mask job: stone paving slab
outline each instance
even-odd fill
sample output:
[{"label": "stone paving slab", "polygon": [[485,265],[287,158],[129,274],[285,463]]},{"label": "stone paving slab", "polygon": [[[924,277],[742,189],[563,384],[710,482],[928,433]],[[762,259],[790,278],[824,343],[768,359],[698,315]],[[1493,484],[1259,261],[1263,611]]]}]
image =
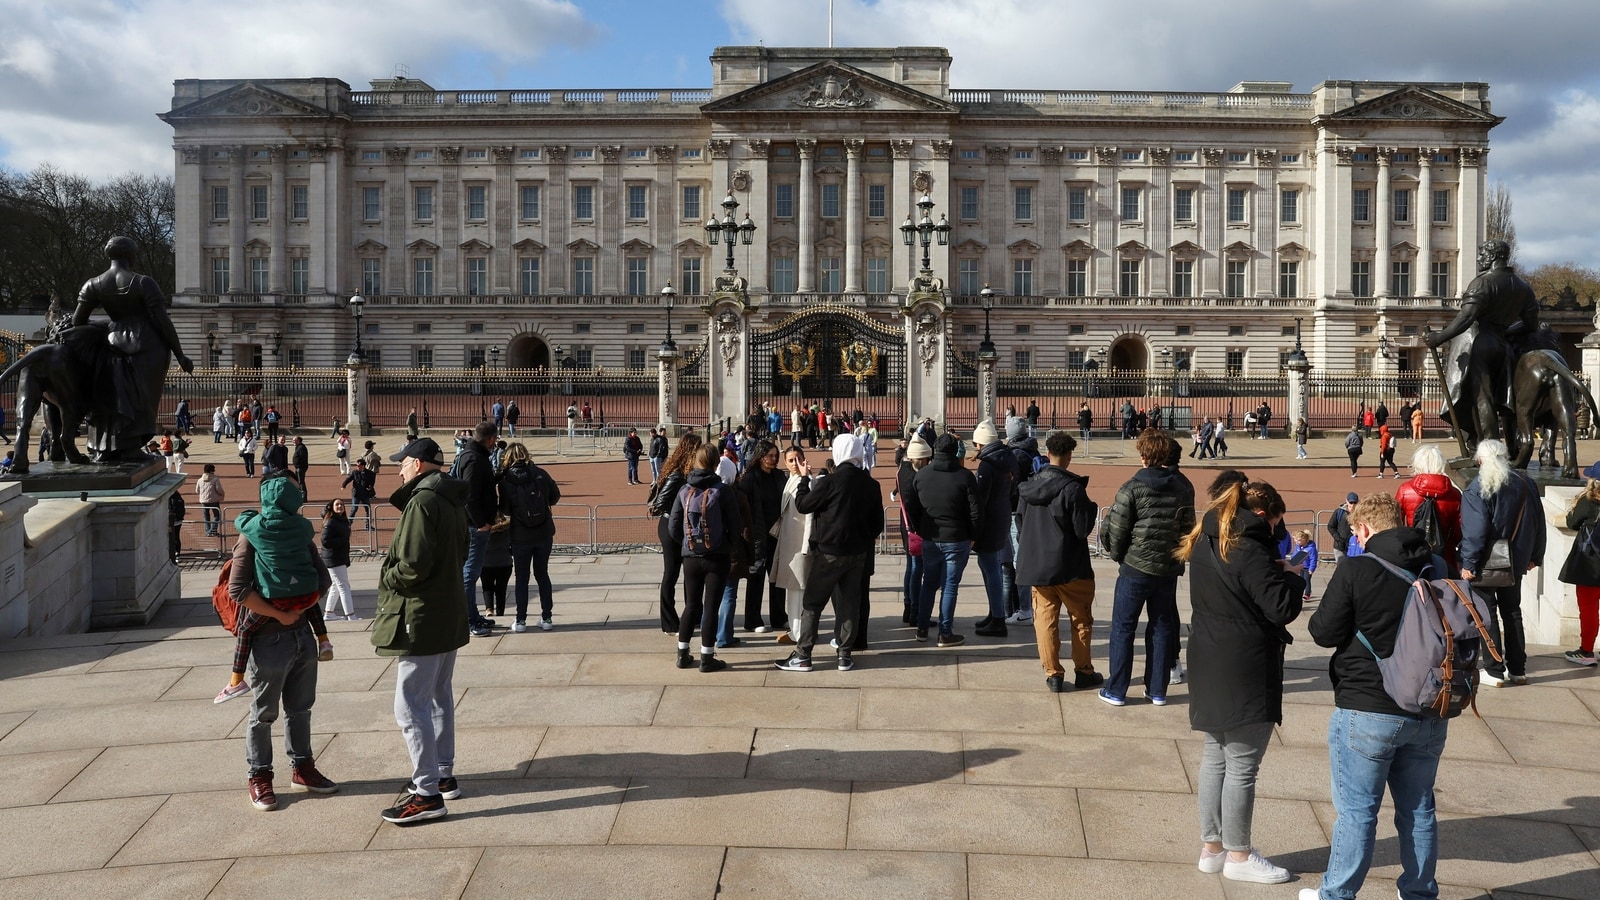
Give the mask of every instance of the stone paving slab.
[{"label": "stone paving slab", "polygon": [[95,749],[53,751],[7,757],[8,779],[8,790],[0,794],[0,808],[34,806],[46,803],[58,797],[63,787],[79,775],[102,751]]},{"label": "stone paving slab", "polygon": [[212,860],[198,862],[170,863],[157,866],[131,866],[73,871],[6,879],[3,884],[7,897],[13,900],[54,900],[58,898],[105,897],[126,900],[198,900],[208,897],[226,872],[236,863],[232,860]]},{"label": "stone paving slab", "polygon": [[248,715],[248,706],[239,700],[219,705],[205,700],[140,703],[88,708],[49,709],[38,711],[0,740],[0,755],[58,749],[97,748],[112,744],[150,744],[224,738]]},{"label": "stone paving slab", "polygon": [[394,792],[343,782],[340,793],[324,796],[291,791],[285,770],[274,781],[280,808],[269,816],[252,808],[244,794],[242,777],[234,790],[175,794],[165,798],[138,798],[161,805],[147,824],[117,849],[110,865],[142,865],[190,860],[282,856],[321,851],[352,851],[365,849],[382,822],[372,813],[391,801]]},{"label": "stone paving slab", "polygon": [[658,725],[646,727],[626,726],[579,727],[558,726],[548,729],[528,769],[529,777],[580,777],[659,778],[663,777],[744,778],[750,761],[753,732],[752,728],[711,726],[685,727]]},{"label": "stone paving slab", "polygon": [[1120,900],[1169,900],[1180,897],[1186,900],[1224,900],[1223,881],[1220,876],[1201,874],[1194,865],[1147,863],[1132,865],[1120,860],[1057,858],[992,854],[970,854],[967,859],[969,898],[973,900],[1000,900],[1054,893],[1058,896],[1090,896],[1096,887],[1114,885],[1114,896]]},{"label": "stone paving slab", "polygon": [[963,780],[965,767],[962,736],[954,733],[898,732],[879,730],[808,730],[765,728],[758,730],[749,760],[749,778],[827,781],[845,779],[854,782],[901,782],[917,784]]},{"label": "stone paving slab", "polygon": [[[449,816],[421,828],[381,823],[369,846],[373,849],[404,849],[454,847],[487,847],[513,840],[520,845],[568,844],[593,845],[606,843],[629,787],[626,779],[527,778],[510,780],[479,780],[462,784],[463,796],[447,802]],[[368,819],[373,818],[368,804]]]},{"label": "stone paving slab", "polygon": [[[0,711],[6,712],[98,706],[148,702],[158,700],[189,670],[182,668],[160,668],[156,669],[106,673],[83,673],[73,677],[28,677],[0,680]],[[214,695],[222,683],[218,683],[207,697]],[[223,666],[225,680],[227,666]]]},{"label": "stone paving slab", "polygon": [[785,900],[835,900],[843,895],[873,898],[877,900],[957,900],[968,897],[966,857],[957,853],[755,849],[735,847],[728,849],[718,896],[761,898],[781,897]]},{"label": "stone paving slab", "polygon": [[970,784],[1031,785],[1058,787],[1099,787],[1116,789],[1185,792],[1191,791],[1192,778],[1185,773],[1176,742],[1153,738],[1124,738],[1070,734],[1064,741],[1060,736],[977,733],[964,735],[967,763],[966,781]]},{"label": "stone paving slab", "polygon": [[[798,683],[791,687],[720,687],[711,685],[667,686],[653,724],[666,725],[733,725],[760,728],[768,727],[853,729],[858,725],[858,692],[850,690],[815,690]],[[809,673],[786,673],[800,679],[809,678]]]},{"label": "stone paving slab", "polygon": [[868,727],[895,730],[916,730],[1062,733],[1062,710],[1054,695],[1045,692],[1041,682],[1039,692],[979,692],[957,700],[950,691],[905,689],[861,689],[861,719]]},{"label": "stone paving slab", "polygon": [[678,843],[736,847],[770,847],[812,849],[844,849],[847,823],[851,814],[851,792],[848,784],[818,781],[771,781],[758,779],[658,778],[633,780],[610,835],[612,844],[653,844],[669,833]]},{"label": "stone paving slab", "polygon": [[0,816],[0,845],[7,849],[0,857],[0,878],[13,876],[96,868],[107,864],[124,844],[140,830],[168,797],[142,797],[11,808]]},{"label": "stone paving slab", "polygon": [[[186,792],[237,790],[248,774],[243,739],[227,739],[108,747],[102,751],[60,751],[93,754],[92,759],[69,779],[52,798],[53,803],[170,794],[180,785]],[[312,751],[319,757],[331,738],[325,735],[313,735]],[[287,790],[288,760],[280,760],[277,767],[286,773],[278,788]]]},{"label": "stone paving slab", "polygon": [[[723,847],[659,846],[522,847],[491,847],[484,851],[463,897],[473,900],[558,893],[565,900],[612,900],[638,897],[711,898],[717,895],[719,872],[723,875],[725,893],[727,889]],[[766,891],[748,896],[777,896]]]},{"label": "stone paving slab", "polygon": [[[318,755],[319,769],[337,773],[341,781],[371,782],[391,786],[396,793],[403,788],[413,773],[402,735],[392,726],[387,730],[339,732]],[[460,779],[493,778],[502,779],[523,777],[547,730],[541,727],[460,729],[457,736],[457,759],[461,762],[454,771]]]},{"label": "stone paving slab", "polygon": [[459,728],[520,725],[648,725],[655,714],[663,689],[647,686],[554,686],[526,688],[477,687],[468,689],[464,701],[457,705],[456,721]]},{"label": "stone paving slab", "polygon": [[35,649],[20,649],[9,647],[0,652],[0,679],[8,680],[33,676],[70,675],[88,672],[96,664],[111,654],[115,648],[100,643],[83,646],[69,646]]},{"label": "stone paving slab", "polygon": [[484,852],[478,848],[328,853],[312,853],[283,857],[245,857],[234,863],[214,889],[212,896],[243,900],[322,900],[332,895],[383,897],[459,897],[473,876]]},{"label": "stone paving slab", "polygon": [[[1002,850],[1027,855],[1056,856],[1086,856],[1085,837],[1075,792],[1070,789],[960,784],[921,784],[857,783],[850,808],[850,849],[942,851],[960,853],[996,853]],[[1034,827],[1016,828],[1018,821],[1034,822]]]}]

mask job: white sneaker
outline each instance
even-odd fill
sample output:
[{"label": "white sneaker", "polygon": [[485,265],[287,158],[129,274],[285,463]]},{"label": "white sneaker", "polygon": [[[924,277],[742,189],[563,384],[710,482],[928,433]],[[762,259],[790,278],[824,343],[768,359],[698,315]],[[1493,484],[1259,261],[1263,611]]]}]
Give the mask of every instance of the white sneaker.
[{"label": "white sneaker", "polygon": [[1009,624],[1024,624],[1033,621],[1033,614],[1031,609],[1023,608],[1006,617],[1005,621]]},{"label": "white sneaker", "polygon": [[544,631],[551,631],[553,628],[553,623],[550,617],[543,617],[539,624],[540,629]]},{"label": "white sneaker", "polygon": [[1226,850],[1213,854],[1203,847],[1198,862],[1199,871],[1206,874],[1217,874],[1222,871],[1227,855]]},{"label": "white sneaker", "polygon": [[1304,888],[1299,891],[1298,900],[1320,900],[1320,890],[1317,888]]},{"label": "white sneaker", "polygon": [[527,627],[525,623],[521,621],[515,621],[511,627],[511,632],[519,634],[527,632]]},{"label": "white sneaker", "polygon": [[1285,869],[1271,863],[1252,848],[1246,861],[1236,862],[1229,858],[1224,862],[1222,876],[1230,880],[1266,884],[1274,884],[1288,882],[1292,875]]},{"label": "white sneaker", "polygon": [[1180,684],[1184,682],[1186,673],[1181,658],[1172,669],[1169,674],[1169,684]]}]

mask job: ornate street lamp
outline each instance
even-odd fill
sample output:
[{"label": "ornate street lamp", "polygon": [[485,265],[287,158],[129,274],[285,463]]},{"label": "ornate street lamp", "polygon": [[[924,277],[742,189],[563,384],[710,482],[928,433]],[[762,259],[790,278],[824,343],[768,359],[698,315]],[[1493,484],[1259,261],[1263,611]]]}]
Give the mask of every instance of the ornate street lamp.
[{"label": "ornate street lamp", "polygon": [[757,227],[748,214],[742,223],[736,220],[735,215],[740,205],[730,191],[721,203],[724,214],[720,222],[714,215],[707,222],[705,227],[710,245],[717,245],[720,240],[725,240],[727,247],[726,269],[731,272],[735,271],[734,250],[736,244],[751,245]]},{"label": "ornate street lamp", "polygon": [[491,366],[498,369],[501,353],[501,347],[495,346],[490,349]]},{"label": "ornate street lamp", "polygon": [[355,332],[356,336],[355,347],[347,360],[347,364],[354,365],[364,363],[363,336],[362,318],[366,299],[355,293],[348,302],[348,306],[355,321]]},{"label": "ornate street lamp", "polygon": [[666,332],[660,346],[661,352],[676,352],[677,348],[672,335],[672,313],[675,306],[676,292],[669,280],[660,292],[661,297],[667,313],[667,319]]},{"label": "ornate street lamp", "polygon": [[984,328],[984,337],[979,348],[980,354],[994,355],[997,351],[995,346],[991,339],[990,326],[990,318],[995,300],[995,293],[987,283],[980,292],[980,296],[985,317]]},{"label": "ornate street lamp", "polygon": [[909,214],[900,228],[905,246],[913,247],[919,238],[923,252],[921,270],[931,273],[930,246],[931,241],[936,235],[939,246],[947,246],[951,229],[943,213],[937,225],[931,219],[931,210],[935,204],[930,195],[925,193],[916,205],[921,211],[920,219],[915,222]]}]

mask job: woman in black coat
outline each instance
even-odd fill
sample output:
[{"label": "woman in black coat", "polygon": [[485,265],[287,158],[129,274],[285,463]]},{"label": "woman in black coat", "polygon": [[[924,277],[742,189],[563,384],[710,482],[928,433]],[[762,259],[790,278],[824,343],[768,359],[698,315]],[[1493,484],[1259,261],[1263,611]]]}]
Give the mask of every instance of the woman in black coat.
[{"label": "woman in black coat", "polygon": [[[780,516],[782,495],[788,476],[779,466],[780,458],[776,443],[764,439],[756,444],[750,462],[736,484],[748,501],[752,517],[750,530],[753,554],[753,560],[745,573],[730,574],[729,584],[737,595],[737,582],[743,577],[749,581],[744,604],[744,628],[746,632],[766,633],[770,630],[763,620],[761,610],[768,572],[777,541],[770,533]],[[773,585],[771,589],[770,611],[773,631],[783,631],[787,618],[785,610],[786,594],[783,588]]]},{"label": "woman in black coat", "polygon": [[[1559,581],[1575,585],[1580,627],[1580,643],[1578,649],[1565,652],[1564,658],[1577,665],[1596,666],[1594,646],[1600,627],[1600,555],[1591,555],[1592,550],[1584,546],[1586,537],[1595,529],[1600,527],[1600,462],[1583,471],[1588,481],[1585,489],[1574,501],[1566,516],[1566,527],[1578,532],[1558,577]],[[1593,535],[1591,542],[1600,549],[1600,535]]]},{"label": "woman in black coat", "polygon": [[[351,529],[345,501],[341,498],[327,502],[324,507],[319,549],[319,554],[332,579],[332,583],[326,599],[325,619],[347,618],[352,621],[360,618],[355,612],[353,597],[348,578],[348,567],[350,563],[350,545]],[[343,615],[337,613],[342,601]]]},{"label": "woman in black coat", "polygon": [[669,514],[680,490],[687,482],[688,473],[692,470],[696,454],[703,442],[696,432],[688,432],[682,436],[672,454],[663,466],[659,477],[651,487],[647,500],[648,512],[658,520],[658,539],[662,547],[663,573],[659,593],[660,628],[664,633],[675,634],[679,631],[680,620],[676,605],[676,591],[682,568],[682,556],[680,544],[670,536],[668,525]]},{"label": "woman in black coat", "polygon": [[1239,881],[1278,883],[1289,880],[1289,873],[1259,855],[1252,846],[1251,831],[1256,775],[1276,723],[1281,723],[1284,647],[1292,640],[1285,626],[1301,614],[1304,583],[1300,570],[1280,559],[1274,534],[1286,508],[1280,496],[1269,484],[1235,483],[1222,488],[1204,516],[1180,547],[1177,555],[1188,562],[1193,609],[1188,654],[1191,728],[1206,735],[1198,791],[1202,846],[1199,869]]}]

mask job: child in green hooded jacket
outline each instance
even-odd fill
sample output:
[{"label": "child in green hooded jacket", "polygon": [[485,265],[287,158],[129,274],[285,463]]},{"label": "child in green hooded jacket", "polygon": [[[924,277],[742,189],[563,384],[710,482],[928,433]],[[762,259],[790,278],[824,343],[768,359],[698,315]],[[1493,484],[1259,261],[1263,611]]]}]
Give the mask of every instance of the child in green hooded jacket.
[{"label": "child in green hooded jacket", "polygon": [[[305,494],[292,475],[284,472],[260,482],[261,510],[247,510],[236,517],[235,528],[253,550],[252,591],[277,609],[306,615],[319,644],[318,661],[330,661],[333,657],[332,643],[328,638],[320,600],[325,589],[313,537],[313,525],[299,512]],[[236,626],[237,641],[229,684],[213,699],[217,704],[246,693],[251,687],[243,680],[255,634],[269,619],[241,606]]]}]

